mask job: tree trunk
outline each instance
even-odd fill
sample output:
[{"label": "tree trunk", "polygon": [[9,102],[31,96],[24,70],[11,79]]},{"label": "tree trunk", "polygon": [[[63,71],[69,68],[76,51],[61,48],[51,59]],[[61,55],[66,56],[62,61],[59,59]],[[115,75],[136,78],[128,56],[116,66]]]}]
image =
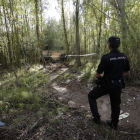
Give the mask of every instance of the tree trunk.
[{"label": "tree trunk", "polygon": [[66,26],[65,19],[64,6],[64,0],[61,1],[62,12],[63,26],[65,38],[66,50],[66,54],[69,54],[69,45],[67,35]]},{"label": "tree trunk", "polygon": [[[76,45],[77,55],[80,55],[80,46],[79,33],[79,0],[77,0],[76,3]],[[80,56],[77,56],[76,58],[76,62],[77,66],[81,66],[81,63]]]},{"label": "tree trunk", "polygon": [[118,8],[120,12],[121,23],[122,33],[122,38],[123,46],[126,48],[127,47],[125,42],[127,35],[127,25],[125,13],[124,2],[124,0],[116,0],[118,5]]},{"label": "tree trunk", "polygon": [[100,48],[101,42],[100,44],[101,39],[102,25],[102,18],[103,4],[103,0],[102,0],[101,13],[99,24],[99,31],[98,42],[97,48],[98,47],[97,51],[98,49],[97,54],[100,50]]},{"label": "tree trunk", "polygon": [[87,53],[87,46],[86,43],[87,45],[86,39],[87,41],[86,32],[86,27],[84,27],[84,42],[85,54]]},{"label": "tree trunk", "polygon": [[[39,6],[38,0],[35,0],[35,7],[36,21],[36,30],[37,40],[37,44],[38,42],[37,48],[40,48],[40,40],[39,27],[39,15],[38,17],[39,9],[38,5]],[[37,52],[35,52],[35,60],[37,60],[38,54],[37,56]],[[42,53],[41,51],[40,54]]]},{"label": "tree trunk", "polygon": [[[38,45],[38,49],[40,50],[40,54],[39,57],[41,55],[42,60],[43,64],[44,68],[45,66],[45,61],[43,55],[43,51],[40,44],[40,38],[39,25],[39,14],[38,16],[39,10],[39,0],[35,0],[35,4],[36,18],[36,30]],[[38,55],[37,56],[38,58]],[[35,57],[35,59],[36,59],[36,58]]]}]

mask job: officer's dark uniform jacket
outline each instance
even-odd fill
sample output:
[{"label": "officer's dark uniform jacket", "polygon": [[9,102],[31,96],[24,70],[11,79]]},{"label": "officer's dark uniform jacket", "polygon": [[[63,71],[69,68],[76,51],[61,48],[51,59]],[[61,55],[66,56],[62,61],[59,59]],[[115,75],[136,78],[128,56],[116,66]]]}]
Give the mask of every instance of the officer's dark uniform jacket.
[{"label": "officer's dark uniform jacket", "polygon": [[113,50],[109,53],[103,56],[97,70],[97,71],[100,75],[103,71],[104,73],[104,77],[111,80],[121,80],[123,77],[123,72],[129,71],[130,69],[129,61],[128,60],[127,56],[123,53],[119,52],[116,48],[115,50]]}]

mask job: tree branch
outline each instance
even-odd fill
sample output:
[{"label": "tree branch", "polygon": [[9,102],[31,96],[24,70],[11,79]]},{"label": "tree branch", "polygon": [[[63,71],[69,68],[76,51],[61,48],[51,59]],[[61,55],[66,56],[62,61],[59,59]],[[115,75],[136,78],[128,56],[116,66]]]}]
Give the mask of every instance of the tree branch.
[{"label": "tree branch", "polygon": [[99,9],[95,4],[91,3],[89,3],[93,6],[99,11],[103,14],[110,18],[111,19],[116,21],[120,23],[122,22],[116,19],[111,17],[104,12]]}]

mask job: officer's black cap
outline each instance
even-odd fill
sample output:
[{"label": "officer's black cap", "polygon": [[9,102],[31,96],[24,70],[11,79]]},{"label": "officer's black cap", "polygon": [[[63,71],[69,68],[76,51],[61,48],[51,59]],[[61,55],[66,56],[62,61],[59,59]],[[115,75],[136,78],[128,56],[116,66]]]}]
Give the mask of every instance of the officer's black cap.
[{"label": "officer's black cap", "polygon": [[109,38],[108,43],[114,44],[115,45],[120,44],[120,38],[115,36],[113,36]]}]

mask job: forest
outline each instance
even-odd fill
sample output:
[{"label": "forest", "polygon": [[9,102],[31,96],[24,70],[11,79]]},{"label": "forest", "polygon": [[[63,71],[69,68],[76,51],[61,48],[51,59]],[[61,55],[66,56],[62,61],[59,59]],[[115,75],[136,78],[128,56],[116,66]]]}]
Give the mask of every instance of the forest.
[{"label": "forest", "polygon": [[[103,140],[138,140],[140,136],[140,60],[140,29],[139,25],[140,19],[140,0],[1,0],[0,3],[0,140],[32,139],[35,140],[90,140],[94,139]],[[125,78],[126,87],[122,90],[121,101],[121,111],[119,119],[119,130],[115,131],[108,127],[104,121],[110,117],[111,111],[109,96],[104,96],[97,100],[99,111],[102,117],[102,126],[89,122],[87,118],[92,117],[88,101],[88,94],[95,85],[96,75],[96,71],[103,55],[109,53],[108,40],[110,36],[116,36],[120,38],[120,43],[119,51],[127,55],[130,65],[130,73]],[[54,6],[56,14],[60,14],[60,18],[47,14]]]}]

